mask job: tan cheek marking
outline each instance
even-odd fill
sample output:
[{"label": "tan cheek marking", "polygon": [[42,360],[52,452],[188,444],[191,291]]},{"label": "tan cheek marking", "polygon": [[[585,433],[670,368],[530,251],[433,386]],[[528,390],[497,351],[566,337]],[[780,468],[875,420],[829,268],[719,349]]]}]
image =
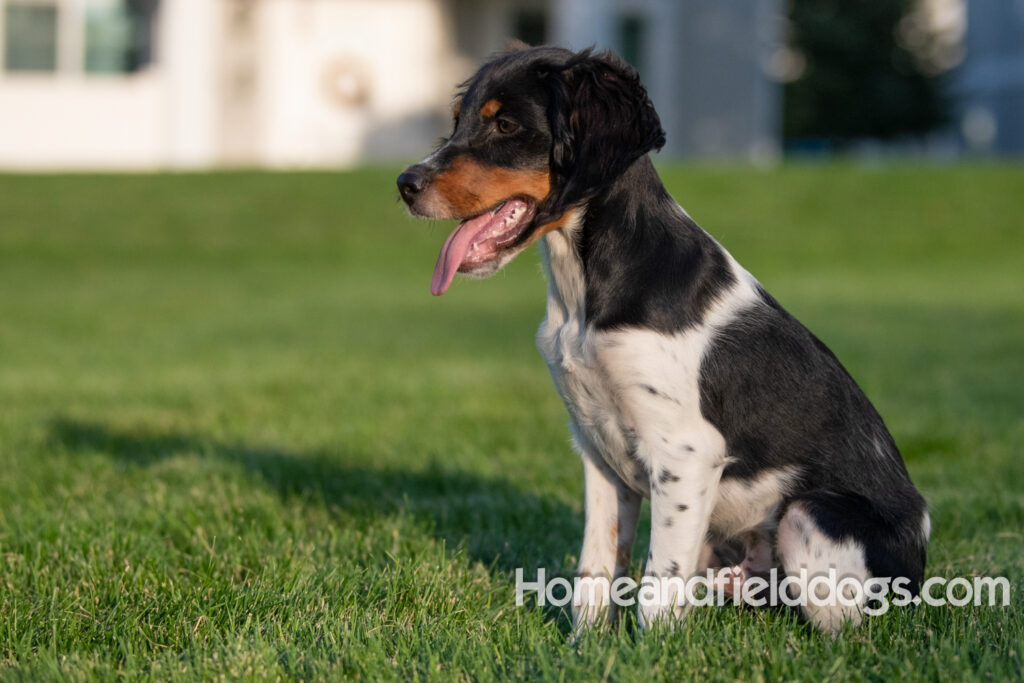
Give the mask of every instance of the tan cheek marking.
[{"label": "tan cheek marking", "polygon": [[489,118],[495,115],[502,105],[497,99],[490,99],[482,107],[480,111],[481,116],[485,118]]},{"label": "tan cheek marking", "polygon": [[548,171],[518,171],[482,165],[460,156],[452,162],[447,169],[435,178],[434,187],[455,214],[470,215],[486,210],[513,196],[526,196],[538,202],[544,199],[550,191],[550,177]]},{"label": "tan cheek marking", "polygon": [[562,228],[569,222],[573,215],[575,210],[570,209],[553,221],[536,228],[526,245],[531,244],[544,235],[556,229]]}]

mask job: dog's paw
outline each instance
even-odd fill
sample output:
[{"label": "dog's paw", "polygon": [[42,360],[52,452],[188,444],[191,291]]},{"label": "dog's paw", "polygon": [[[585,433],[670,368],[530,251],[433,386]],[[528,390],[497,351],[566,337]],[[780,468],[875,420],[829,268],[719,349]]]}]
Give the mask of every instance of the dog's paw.
[{"label": "dog's paw", "polygon": [[615,606],[611,600],[611,581],[606,577],[596,576],[581,576],[577,581],[572,604],[573,624],[572,641],[575,641],[582,632],[606,625],[612,622],[615,616]]},{"label": "dog's paw", "polygon": [[656,626],[673,629],[683,621],[689,606],[686,602],[683,588],[677,577],[670,579],[649,576],[644,578],[637,596],[638,601],[637,614],[640,627],[644,630],[648,630]]}]

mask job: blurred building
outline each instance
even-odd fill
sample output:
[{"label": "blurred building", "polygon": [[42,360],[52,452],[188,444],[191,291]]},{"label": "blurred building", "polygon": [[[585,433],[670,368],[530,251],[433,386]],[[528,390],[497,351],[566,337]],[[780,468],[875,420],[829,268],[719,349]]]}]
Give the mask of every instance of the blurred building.
[{"label": "blurred building", "polygon": [[782,90],[777,78],[777,57],[783,46],[785,2],[778,0],[557,0],[546,4],[540,16],[549,19],[546,37],[554,43],[578,49],[592,44],[612,48],[640,70],[668,135],[664,154],[763,161],[776,158],[780,151]]},{"label": "blurred building", "polygon": [[973,153],[1004,155],[1024,155],[1024,0],[972,0],[966,3],[966,28],[964,61],[954,73],[954,93],[957,104],[960,134],[967,149]]},{"label": "blurred building", "polygon": [[594,45],[613,48],[640,69],[669,134],[665,154],[761,159],[775,156],[779,147],[780,87],[770,76],[772,57],[783,34],[779,0],[303,0],[0,0],[0,168],[142,168],[234,166],[341,166],[370,161],[415,159],[446,130],[453,87],[511,36],[579,48]]}]

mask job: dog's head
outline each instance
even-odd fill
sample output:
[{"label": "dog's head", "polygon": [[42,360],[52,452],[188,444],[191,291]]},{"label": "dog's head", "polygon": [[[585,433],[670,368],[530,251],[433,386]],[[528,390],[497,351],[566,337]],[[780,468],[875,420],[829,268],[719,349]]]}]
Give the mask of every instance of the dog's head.
[{"label": "dog's head", "polygon": [[434,295],[445,293],[457,271],[476,278],[493,274],[543,234],[565,225],[574,210],[605,188],[642,155],[665,144],[664,130],[636,71],[609,53],[573,52],[555,47],[521,48],[495,56],[465,83],[454,104],[452,133],[436,151],[398,176],[398,188],[412,215],[461,221],[442,246],[430,287]]}]

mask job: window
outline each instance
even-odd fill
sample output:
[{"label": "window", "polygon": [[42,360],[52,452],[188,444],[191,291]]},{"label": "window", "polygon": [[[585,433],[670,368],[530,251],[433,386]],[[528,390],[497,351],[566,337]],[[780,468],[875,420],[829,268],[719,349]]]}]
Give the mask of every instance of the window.
[{"label": "window", "polygon": [[58,10],[55,3],[28,2],[8,2],[5,8],[3,20],[4,69],[11,72],[54,72],[57,67]]},{"label": "window", "polygon": [[89,0],[85,12],[85,46],[84,67],[85,73],[128,73],[136,71],[150,61],[151,55],[152,17],[155,3],[126,0]]},{"label": "window", "polygon": [[634,14],[627,14],[619,17],[618,28],[620,52],[623,58],[638,71],[642,72],[644,65],[643,60],[645,45],[645,26],[643,18]]},{"label": "window", "polygon": [[3,30],[0,34],[0,52],[3,58],[3,70],[10,73],[25,72],[48,73],[124,74],[138,71],[151,62],[155,19],[159,0],[0,0]]}]

